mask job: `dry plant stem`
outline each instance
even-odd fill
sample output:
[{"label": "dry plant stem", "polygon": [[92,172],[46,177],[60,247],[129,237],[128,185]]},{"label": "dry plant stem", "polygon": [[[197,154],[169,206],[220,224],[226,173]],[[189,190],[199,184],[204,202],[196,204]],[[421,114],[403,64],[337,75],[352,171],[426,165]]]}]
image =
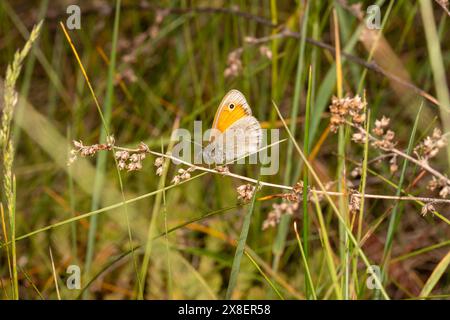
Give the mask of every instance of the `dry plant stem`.
[{"label": "dry plant stem", "polygon": [[[431,174],[437,178],[444,180],[448,184],[450,185],[450,179],[423,161],[421,161],[393,147],[394,148],[388,149],[383,149],[381,150],[388,151],[404,158],[414,163]],[[361,132],[361,133],[366,134],[365,130],[362,128],[348,121],[346,123],[357,129]],[[380,140],[369,134],[368,136],[370,141],[380,141]]]},{"label": "dry plant stem", "polygon": [[[197,170],[231,177],[256,184],[263,186],[270,187],[293,191],[294,187],[290,186],[259,181],[255,179],[233,173],[229,172],[224,172],[200,166],[184,161],[171,155],[161,153],[150,150],[146,151],[154,156],[167,158],[178,162]],[[450,199],[433,198],[423,197],[399,196],[369,194],[365,194],[364,198],[407,201],[420,201],[428,203],[450,203]],[[314,192],[319,195],[326,193],[331,196],[340,196],[344,193],[329,191],[326,192],[312,188],[309,192]],[[113,149],[122,151],[135,152],[143,151],[140,149],[133,149],[114,146]],[[357,193],[352,195],[358,197],[363,197],[363,195]]]},{"label": "dry plant stem", "polygon": [[[430,94],[411,83],[385,70],[381,67],[374,61],[368,62],[358,57],[348,53],[341,51],[340,54],[344,57],[351,61],[356,63],[370,70],[374,71],[411,89],[415,92],[434,104],[438,106],[440,105],[438,100]],[[271,41],[271,40],[276,39],[291,37],[298,39],[301,39],[301,34],[297,32],[293,32],[287,29],[283,29],[280,33],[273,35],[265,37],[257,38],[247,38],[246,42],[250,44],[259,44]],[[309,38],[306,38],[305,41],[310,44],[327,50],[334,54],[336,50],[333,46],[326,43]]]},{"label": "dry plant stem", "polygon": [[450,12],[445,3],[443,0],[435,0],[436,3],[446,12],[449,17],[450,17]]}]

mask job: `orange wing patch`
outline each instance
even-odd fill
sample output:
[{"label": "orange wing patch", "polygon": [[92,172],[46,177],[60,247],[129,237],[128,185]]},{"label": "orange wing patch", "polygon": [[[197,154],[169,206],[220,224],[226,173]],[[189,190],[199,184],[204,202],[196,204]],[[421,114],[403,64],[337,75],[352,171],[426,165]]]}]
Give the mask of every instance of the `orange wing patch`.
[{"label": "orange wing patch", "polygon": [[226,106],[221,110],[219,114],[216,115],[217,119],[214,121],[216,124],[215,128],[222,132],[222,133],[228,129],[233,123],[247,115],[244,108],[240,105],[236,105],[236,106],[233,110],[229,110],[227,106]]}]

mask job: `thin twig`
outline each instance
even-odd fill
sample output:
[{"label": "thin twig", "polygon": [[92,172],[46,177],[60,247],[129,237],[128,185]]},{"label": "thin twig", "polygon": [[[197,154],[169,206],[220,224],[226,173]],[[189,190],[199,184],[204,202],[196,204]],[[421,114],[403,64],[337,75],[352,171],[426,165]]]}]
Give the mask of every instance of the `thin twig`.
[{"label": "thin twig", "polygon": [[448,1],[444,0],[435,0],[435,1],[438,5],[442,7],[442,8],[447,14],[448,15],[450,16],[450,12],[448,8],[447,7],[448,5]]},{"label": "thin twig", "polygon": [[[407,87],[411,89],[416,93],[423,97],[432,103],[438,106],[440,105],[439,101],[434,97],[422,89],[411,83],[385,70],[374,61],[368,62],[363,59],[348,53],[341,51],[341,55],[347,59],[368,69],[378,73]],[[285,29],[277,34],[265,37],[259,38],[254,38],[248,37],[246,41],[251,44],[258,44],[268,42],[274,39],[277,39],[289,37],[300,39],[302,34]],[[336,50],[333,46],[323,42],[308,37],[304,39],[308,43],[321,48],[325,49],[329,51],[334,55]]]},{"label": "thin twig", "polygon": [[[413,157],[394,147],[387,149],[383,149],[381,150],[388,151],[402,157],[407,160],[412,162],[428,172],[437,178],[441,179],[444,181],[449,185],[450,185],[450,179],[435,169],[430,166],[426,161],[422,161]],[[366,131],[362,128],[356,125],[349,121],[346,121],[347,124],[357,129],[362,133],[365,135]],[[382,141],[369,134],[368,133],[369,140],[374,141]]]},{"label": "thin twig", "polygon": [[[196,170],[232,177],[244,181],[263,186],[270,187],[292,191],[295,189],[291,186],[271,183],[261,181],[234,173],[221,171],[196,165],[173,156],[169,154],[164,154],[150,150],[146,151],[154,156],[167,158],[190,167]],[[372,194],[363,194],[355,193],[351,195],[362,199],[362,197],[366,198],[390,200],[407,201],[421,201],[427,203],[450,203],[450,199],[433,198],[425,197],[403,196],[396,196]],[[342,192],[324,191],[311,188],[308,192],[314,192],[320,195],[327,194],[330,196],[340,196],[344,194]],[[142,152],[142,149],[133,149],[115,146],[113,148],[117,150],[131,152]],[[400,150],[399,152],[403,154]]]}]

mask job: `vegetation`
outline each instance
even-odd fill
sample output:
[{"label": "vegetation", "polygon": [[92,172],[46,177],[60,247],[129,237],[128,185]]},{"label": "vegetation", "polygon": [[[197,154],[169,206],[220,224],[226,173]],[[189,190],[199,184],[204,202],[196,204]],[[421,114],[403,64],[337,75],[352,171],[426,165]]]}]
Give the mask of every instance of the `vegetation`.
[{"label": "vegetation", "polygon": [[[35,2],[0,1],[0,102],[2,117],[0,132],[1,185],[0,292],[2,299],[445,299],[450,298],[450,198],[449,162],[450,102],[448,68],[450,64],[450,13],[447,0],[298,1],[102,1],[80,7],[80,29],[72,28],[76,13],[62,3],[43,0]],[[233,87],[243,92],[263,129],[279,129],[280,139],[267,142],[269,154],[279,147],[278,169],[275,175],[261,175],[262,164],[203,165],[187,161],[174,162],[172,133],[181,127],[194,133],[194,121],[202,120],[202,130],[210,128],[222,97]],[[80,288],[73,288],[74,278],[80,268]]]}]

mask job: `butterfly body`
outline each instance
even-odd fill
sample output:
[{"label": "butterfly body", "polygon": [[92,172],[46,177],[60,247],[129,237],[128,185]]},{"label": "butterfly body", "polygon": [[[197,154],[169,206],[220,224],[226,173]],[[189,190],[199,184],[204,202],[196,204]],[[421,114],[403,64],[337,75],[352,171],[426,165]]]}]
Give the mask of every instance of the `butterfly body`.
[{"label": "butterfly body", "polygon": [[215,115],[210,137],[210,144],[206,146],[203,152],[204,159],[207,164],[224,164],[253,153],[257,152],[262,142],[262,132],[261,127],[257,119],[252,116],[252,112],[243,94],[237,90],[231,90],[223,98]]}]

